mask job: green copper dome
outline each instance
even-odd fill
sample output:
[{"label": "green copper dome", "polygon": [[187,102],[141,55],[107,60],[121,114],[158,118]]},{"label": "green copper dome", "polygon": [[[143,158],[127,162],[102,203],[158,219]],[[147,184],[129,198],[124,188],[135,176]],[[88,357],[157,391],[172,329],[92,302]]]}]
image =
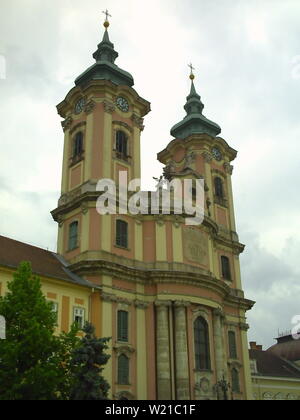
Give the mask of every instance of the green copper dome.
[{"label": "green copper dome", "polygon": [[184,108],[187,114],[185,118],[171,129],[171,135],[176,138],[184,139],[194,134],[200,134],[204,133],[215,137],[221,133],[221,129],[219,125],[208,119],[202,114],[204,108],[204,104],[202,103],[201,98],[197,93],[192,79],[191,92],[187,98],[187,102]]},{"label": "green copper dome", "polygon": [[121,69],[115,64],[115,60],[117,59],[119,54],[114,50],[114,44],[110,42],[108,32],[106,27],[104,34],[102,42],[98,46],[98,50],[92,55],[96,61],[94,65],[89,68],[75,80],[75,85],[81,85],[86,83],[92,80],[108,80],[118,85],[126,85],[130,87],[134,86],[134,81],[131,74]]}]

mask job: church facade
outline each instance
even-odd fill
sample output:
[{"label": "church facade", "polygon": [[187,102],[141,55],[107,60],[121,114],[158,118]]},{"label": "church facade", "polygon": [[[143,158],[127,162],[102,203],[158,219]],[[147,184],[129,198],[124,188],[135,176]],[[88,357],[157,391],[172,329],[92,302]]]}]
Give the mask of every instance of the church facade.
[{"label": "church facade", "polygon": [[[49,265],[48,274],[42,266],[37,271],[47,283],[45,292],[58,311],[59,330],[67,330],[73,321],[92,320],[100,337],[111,337],[110,350],[111,358],[103,372],[111,387],[111,399],[163,400],[252,399],[251,380],[248,350],[246,312],[252,308],[253,302],[246,299],[242,289],[239,256],[244,249],[236,232],[231,177],[233,169],[232,163],[237,154],[220,135],[221,128],[202,114],[204,106],[195,88],[193,74],[191,74],[191,90],[185,106],[186,117],[171,129],[173,139],[158,155],[158,160],[165,166],[164,173],[166,179],[202,179],[205,185],[205,212],[203,224],[196,226],[186,226],[184,215],[172,214],[114,214],[100,215],[97,211],[97,182],[102,179],[114,180],[118,186],[119,172],[127,172],[128,181],[141,178],[140,142],[145,118],[150,111],[150,103],[135,92],[133,77],[114,63],[118,55],[110,41],[107,20],[103,39],[93,56],[96,62],[77,78],[74,87],[57,107],[59,115],[63,118],[64,144],[61,195],[57,208],[51,213],[58,226],[58,254],[43,255]],[[6,271],[7,281],[14,266],[0,253],[0,264]],[[36,251],[25,247],[21,252],[34,260]]]}]

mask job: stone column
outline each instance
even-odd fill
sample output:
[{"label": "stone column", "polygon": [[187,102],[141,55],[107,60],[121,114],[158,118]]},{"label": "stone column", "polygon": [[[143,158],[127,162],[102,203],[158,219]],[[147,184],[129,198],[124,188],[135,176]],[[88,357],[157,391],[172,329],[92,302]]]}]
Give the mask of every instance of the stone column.
[{"label": "stone column", "polygon": [[223,338],[222,321],[223,315],[222,311],[219,309],[215,309],[213,312],[213,318],[214,340],[215,357],[216,369],[216,373],[217,381],[218,381],[222,380],[224,373],[224,359]]},{"label": "stone column", "polygon": [[155,301],[156,311],[156,332],[157,350],[156,354],[157,372],[157,400],[172,400],[171,381],[171,374],[170,351],[169,328],[169,307],[171,306],[171,302],[165,301]]},{"label": "stone column", "polygon": [[184,302],[175,302],[175,349],[176,371],[176,396],[177,400],[189,400],[190,398],[189,368],[188,357],[187,332],[186,307],[187,309],[188,304]]}]

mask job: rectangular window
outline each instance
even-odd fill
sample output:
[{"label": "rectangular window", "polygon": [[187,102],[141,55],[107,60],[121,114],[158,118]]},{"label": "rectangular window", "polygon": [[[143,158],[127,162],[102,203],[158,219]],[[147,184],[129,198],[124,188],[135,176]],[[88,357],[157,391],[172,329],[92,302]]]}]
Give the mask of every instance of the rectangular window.
[{"label": "rectangular window", "polygon": [[128,312],[124,311],[118,311],[118,332],[117,337],[118,341],[124,342],[128,342],[129,337],[128,330]]},{"label": "rectangular window", "polygon": [[77,133],[74,140],[73,157],[76,157],[81,156],[81,155],[83,151],[83,135],[80,131],[79,133]]},{"label": "rectangular window", "polygon": [[70,225],[69,230],[69,251],[75,250],[78,246],[78,222],[74,222]]},{"label": "rectangular window", "polygon": [[231,281],[231,277],[230,262],[228,257],[224,256],[222,256],[221,259],[222,273],[222,277],[226,280]]},{"label": "rectangular window", "polygon": [[125,133],[121,131],[118,131],[116,135],[116,147],[117,157],[121,159],[125,159],[126,161],[127,155],[127,144],[128,142],[127,137]]},{"label": "rectangular window", "polygon": [[74,317],[73,322],[77,324],[77,325],[81,330],[84,326],[85,320],[85,309],[81,308],[74,308]]},{"label": "rectangular window", "polygon": [[231,372],[232,378],[232,391],[235,393],[239,393],[240,391],[239,373],[237,369],[233,368]]},{"label": "rectangular window", "polygon": [[194,324],[194,329],[195,351],[195,358],[196,370],[209,370],[211,367],[210,359],[209,338],[208,324],[202,317],[198,317]]},{"label": "rectangular window", "polygon": [[121,385],[129,385],[129,358],[125,355],[123,354],[119,356],[118,361],[118,384]]},{"label": "rectangular window", "polygon": [[228,334],[229,352],[229,357],[232,359],[237,359],[237,353],[236,340],[236,336],[234,331],[229,331]]},{"label": "rectangular window", "polygon": [[116,245],[123,248],[128,248],[128,224],[125,222],[121,220],[117,220],[116,225]]},{"label": "rectangular window", "polygon": [[57,323],[58,321],[58,303],[56,302],[50,301],[50,302],[52,305],[52,312],[55,314],[56,318],[55,317]]}]

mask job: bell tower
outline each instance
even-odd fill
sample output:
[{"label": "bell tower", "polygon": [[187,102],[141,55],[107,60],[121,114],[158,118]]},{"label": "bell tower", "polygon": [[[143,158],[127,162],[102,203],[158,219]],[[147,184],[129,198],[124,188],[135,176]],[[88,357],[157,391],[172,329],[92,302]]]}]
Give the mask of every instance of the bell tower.
[{"label": "bell tower", "polygon": [[[145,99],[141,98],[133,88],[134,82],[132,75],[118,67],[115,62],[119,55],[109,37],[108,31],[109,23],[107,19],[104,24],[105,29],[103,38],[93,56],[96,62],[79,76],[75,81],[75,85],[67,95],[65,99],[57,106],[58,113],[64,120],[62,124],[64,135],[64,148],[61,193],[57,209],[51,213],[59,225],[58,244],[58,253],[64,256],[67,260],[71,260],[88,250],[99,250],[101,246],[100,218],[96,216],[96,196],[95,192],[97,183],[100,179],[110,179],[118,181],[120,171],[126,171],[129,179],[140,178],[140,137],[144,127],[142,118],[150,112],[150,104]],[[73,240],[69,229],[74,231]]]}]

